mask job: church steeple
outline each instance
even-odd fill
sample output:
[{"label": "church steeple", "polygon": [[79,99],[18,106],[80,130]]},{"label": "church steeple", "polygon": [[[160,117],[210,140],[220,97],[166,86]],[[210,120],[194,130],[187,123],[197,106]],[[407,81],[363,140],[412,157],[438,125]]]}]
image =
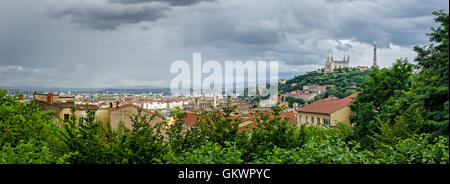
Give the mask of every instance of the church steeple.
[{"label": "church steeple", "polygon": [[373,65],[372,64],[371,68],[379,68],[377,64],[376,51],[376,44],[374,41],[374,52]]}]

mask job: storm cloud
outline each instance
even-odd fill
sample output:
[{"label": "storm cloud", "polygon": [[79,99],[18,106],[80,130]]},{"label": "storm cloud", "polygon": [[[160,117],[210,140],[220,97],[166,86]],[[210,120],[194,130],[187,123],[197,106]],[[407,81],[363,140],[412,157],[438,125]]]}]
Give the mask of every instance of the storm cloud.
[{"label": "storm cloud", "polygon": [[69,17],[70,21],[74,23],[77,23],[92,29],[105,30],[112,30],[123,24],[132,24],[144,21],[154,21],[164,16],[165,12],[171,7],[169,5],[160,3],[155,3],[140,5],[130,5],[112,4],[105,2],[91,3],[81,2],[79,3],[75,3],[71,6],[61,7],[49,9],[49,14],[53,17],[58,18],[65,17]]},{"label": "storm cloud", "polygon": [[167,86],[173,76],[169,71],[171,62],[178,60],[192,61],[192,52],[202,52],[203,61],[210,60],[224,61],[229,60],[280,60],[280,76],[287,78],[321,67],[329,55],[333,55],[335,59],[341,59],[344,55],[350,55],[352,66],[371,65],[373,52],[372,43],[377,42],[379,64],[383,67],[389,67],[397,58],[406,57],[411,61],[415,56],[413,46],[428,43],[426,35],[435,24],[431,12],[442,9],[448,12],[448,2],[440,0],[423,1],[415,0],[387,1],[343,0],[339,1],[317,0],[285,0],[281,1],[269,0],[187,0],[183,1],[143,0],[45,0],[41,1],[27,0],[8,1],[0,1],[0,86],[22,86],[103,87],[141,85]]},{"label": "storm cloud", "polygon": [[215,0],[109,0],[109,2],[125,4],[138,4],[152,2],[164,2],[169,4],[173,6],[188,6],[199,3],[200,2],[210,2]]},{"label": "storm cloud", "polygon": [[70,4],[50,5],[48,9],[48,12],[50,16],[58,18],[65,17],[69,17],[71,22],[80,24],[89,28],[101,30],[112,30],[124,24],[131,24],[143,22],[150,22],[155,21],[165,16],[166,12],[169,11],[172,6],[189,6],[206,0],[172,0],[168,1],[160,0],[110,0],[108,1],[81,1],[71,2]]}]

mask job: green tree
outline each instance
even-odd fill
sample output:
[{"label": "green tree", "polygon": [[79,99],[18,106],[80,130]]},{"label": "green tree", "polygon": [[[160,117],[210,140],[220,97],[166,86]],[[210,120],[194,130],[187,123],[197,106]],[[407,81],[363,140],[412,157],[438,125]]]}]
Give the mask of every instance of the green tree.
[{"label": "green tree", "polygon": [[16,163],[58,163],[65,162],[64,159],[57,161],[58,159],[63,157],[67,152],[64,153],[64,144],[59,138],[60,129],[57,127],[57,123],[52,121],[53,117],[51,112],[42,112],[38,105],[34,101],[28,102],[22,102],[18,100],[17,96],[11,97],[6,95],[6,91],[0,89],[0,163],[7,163],[11,164]]},{"label": "green tree", "polygon": [[289,107],[290,107],[292,108],[294,103],[302,104],[306,103],[302,100],[304,99],[296,98],[291,96],[287,96],[286,99],[286,100],[288,103]]},{"label": "green tree", "polygon": [[214,110],[207,112],[203,112],[198,118],[198,122],[197,124],[202,132],[201,135],[206,137],[210,141],[217,143],[223,147],[226,147],[225,142],[234,142],[239,139],[242,135],[238,133],[239,129],[239,125],[243,120],[237,117],[232,117],[232,112],[233,114],[238,106],[231,105],[231,98],[228,96],[225,104],[219,107],[219,109]]},{"label": "green tree", "polygon": [[174,107],[176,108],[172,108],[170,111],[170,113],[172,116],[176,116],[181,117],[183,116],[185,112],[181,109],[178,107]]},{"label": "green tree", "polygon": [[94,111],[86,107],[86,117],[80,120],[75,117],[75,109],[72,110],[72,114],[69,120],[63,123],[63,127],[61,137],[65,144],[68,152],[72,152],[75,154],[68,160],[72,163],[82,164],[93,163],[99,164],[102,163],[108,163],[110,158],[106,155],[110,153],[107,148],[106,143],[107,138],[105,137],[104,128],[99,121],[95,121],[95,115]]},{"label": "green tree", "polygon": [[232,145],[226,141],[225,147],[220,146],[219,144],[210,142],[206,142],[205,145],[200,148],[195,149],[192,151],[188,151],[184,152],[179,155],[177,155],[172,152],[168,153],[165,157],[166,163],[171,164],[241,164],[244,162],[241,158],[242,154],[243,154],[243,150],[239,149],[236,145]]},{"label": "green tree", "polygon": [[191,151],[194,149],[198,148],[206,142],[206,137],[198,126],[188,127],[184,124],[183,119],[186,115],[185,113],[180,115],[175,116],[175,121],[173,125],[168,126],[167,130],[168,144],[173,154],[179,154],[185,151]]},{"label": "green tree", "polygon": [[69,163],[66,159],[70,158],[71,154],[66,154],[62,156],[59,156],[52,152],[48,143],[40,141],[38,142],[34,141],[30,141],[26,143],[23,139],[13,148],[10,143],[6,143],[0,150],[0,164],[56,164],[54,163],[61,164],[65,164]]},{"label": "green tree", "polygon": [[399,94],[409,90],[411,86],[411,73],[413,65],[409,63],[406,59],[400,59],[395,63],[393,64],[392,68],[385,68],[380,70],[376,69],[373,70],[364,82],[358,86],[362,89],[351,106],[351,108],[354,113],[350,118],[351,122],[355,125],[355,134],[362,143],[363,146],[373,146],[373,142],[370,137],[376,133],[380,133],[380,123],[375,117],[387,107],[386,103],[392,98],[398,97]]},{"label": "green tree", "polygon": [[303,127],[297,127],[296,125],[289,123],[289,119],[280,116],[280,112],[286,107],[278,105],[271,107],[271,112],[256,112],[257,114],[255,121],[256,127],[249,131],[249,137],[246,139],[241,139],[240,146],[244,147],[247,152],[243,156],[245,161],[249,161],[260,157],[269,151],[276,147],[283,148],[293,148],[301,146],[305,141],[305,135],[303,131]]},{"label": "green tree", "polygon": [[142,110],[138,109],[138,114],[131,117],[132,124],[132,128],[129,132],[123,139],[123,143],[121,144],[123,151],[121,157],[123,158],[123,162],[131,164],[141,164],[162,163],[163,161],[162,159],[167,150],[167,146],[164,142],[164,137],[162,133],[165,123],[158,123],[154,125],[150,123],[157,115],[156,113],[151,115],[150,117],[146,114],[142,116]]},{"label": "green tree", "polygon": [[418,78],[418,83],[415,91],[418,95],[418,99],[424,102],[425,109],[423,114],[426,119],[425,126],[426,132],[432,133],[435,135],[444,135],[448,136],[449,132],[449,75],[449,39],[449,15],[441,10],[432,14],[436,16],[435,22],[439,23],[438,28],[432,28],[432,32],[428,35],[431,43],[422,47],[417,46],[413,49],[417,52],[417,56],[414,60],[418,62],[418,67],[421,71]]},{"label": "green tree", "polygon": [[6,143],[10,143],[13,147],[22,140],[39,140],[48,142],[55,146],[60,145],[57,135],[60,130],[58,128],[56,123],[52,121],[53,117],[51,116],[52,112],[42,112],[38,105],[34,102],[25,103],[19,102],[17,96],[13,97],[6,96],[6,90],[0,90],[0,146]]}]

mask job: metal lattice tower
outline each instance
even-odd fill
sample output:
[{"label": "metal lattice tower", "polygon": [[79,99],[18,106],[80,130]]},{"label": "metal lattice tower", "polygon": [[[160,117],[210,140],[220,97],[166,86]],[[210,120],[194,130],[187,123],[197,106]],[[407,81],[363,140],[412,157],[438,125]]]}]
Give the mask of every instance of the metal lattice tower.
[{"label": "metal lattice tower", "polygon": [[377,64],[376,51],[376,44],[374,41],[374,55],[372,68],[379,68]]}]

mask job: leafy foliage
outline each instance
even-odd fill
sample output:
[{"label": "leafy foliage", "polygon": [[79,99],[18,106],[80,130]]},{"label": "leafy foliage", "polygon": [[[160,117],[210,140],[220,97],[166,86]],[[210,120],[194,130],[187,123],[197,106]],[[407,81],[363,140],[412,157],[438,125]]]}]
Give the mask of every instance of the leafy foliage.
[{"label": "leafy foliage", "polygon": [[409,63],[406,59],[399,59],[393,66],[392,68],[385,68],[380,70],[376,69],[373,70],[365,81],[359,85],[362,90],[358,95],[351,106],[352,111],[356,113],[350,117],[351,122],[355,124],[355,132],[357,137],[361,140],[364,145],[372,146],[373,142],[369,137],[380,132],[380,121],[384,121],[393,122],[393,117],[401,112],[396,109],[391,111],[392,107],[387,104],[391,104],[395,105],[400,96],[410,89],[411,85],[411,73],[413,65]]},{"label": "leafy foliage", "polygon": [[432,28],[432,32],[428,34],[431,44],[421,47],[417,46],[413,49],[417,52],[417,56],[414,60],[418,62],[418,67],[421,71],[417,80],[417,87],[413,90],[418,94],[417,96],[418,100],[423,101],[425,109],[422,114],[425,118],[425,128],[427,132],[432,133],[436,136],[441,135],[449,135],[449,73],[449,39],[449,14],[442,11],[432,13],[436,16],[435,21],[440,25],[436,28]]},{"label": "leafy foliage", "polygon": [[304,104],[306,103],[302,100],[304,99],[296,98],[291,96],[287,96],[285,100],[288,102],[289,107],[290,107],[292,108],[294,103],[298,103],[300,106],[300,104]]},{"label": "leafy foliage", "polygon": [[61,139],[64,141],[67,151],[75,153],[73,157],[69,158],[71,163],[103,163],[107,162],[107,152],[105,143],[102,134],[102,126],[99,122],[95,121],[95,117],[91,111],[93,110],[88,109],[86,113],[87,113],[87,117],[81,122],[76,120],[76,116],[72,115],[69,121],[63,124],[63,130],[61,134]]},{"label": "leafy foliage", "polygon": [[2,148],[0,152],[0,164],[52,164],[56,163],[59,164],[63,164],[70,163],[66,160],[73,154],[66,154],[60,157],[56,156],[50,149],[48,145],[44,142],[35,143],[33,140],[27,143],[25,141],[21,141],[13,148],[10,143],[5,144]]},{"label": "leafy foliage", "polygon": [[172,152],[168,153],[165,157],[166,163],[171,164],[241,164],[244,162],[241,158],[243,151],[236,146],[226,142],[226,147],[221,147],[218,143],[206,142],[205,146],[201,147],[189,152],[184,152],[180,155],[177,155]]},{"label": "leafy foliage", "polygon": [[0,89],[0,147],[5,143],[10,143],[12,147],[17,144],[22,140],[30,140],[30,139],[47,141],[56,143],[57,135],[60,130],[57,128],[57,124],[53,122],[49,112],[42,112],[35,103],[20,103],[17,97],[12,98],[6,95],[6,91]]}]

